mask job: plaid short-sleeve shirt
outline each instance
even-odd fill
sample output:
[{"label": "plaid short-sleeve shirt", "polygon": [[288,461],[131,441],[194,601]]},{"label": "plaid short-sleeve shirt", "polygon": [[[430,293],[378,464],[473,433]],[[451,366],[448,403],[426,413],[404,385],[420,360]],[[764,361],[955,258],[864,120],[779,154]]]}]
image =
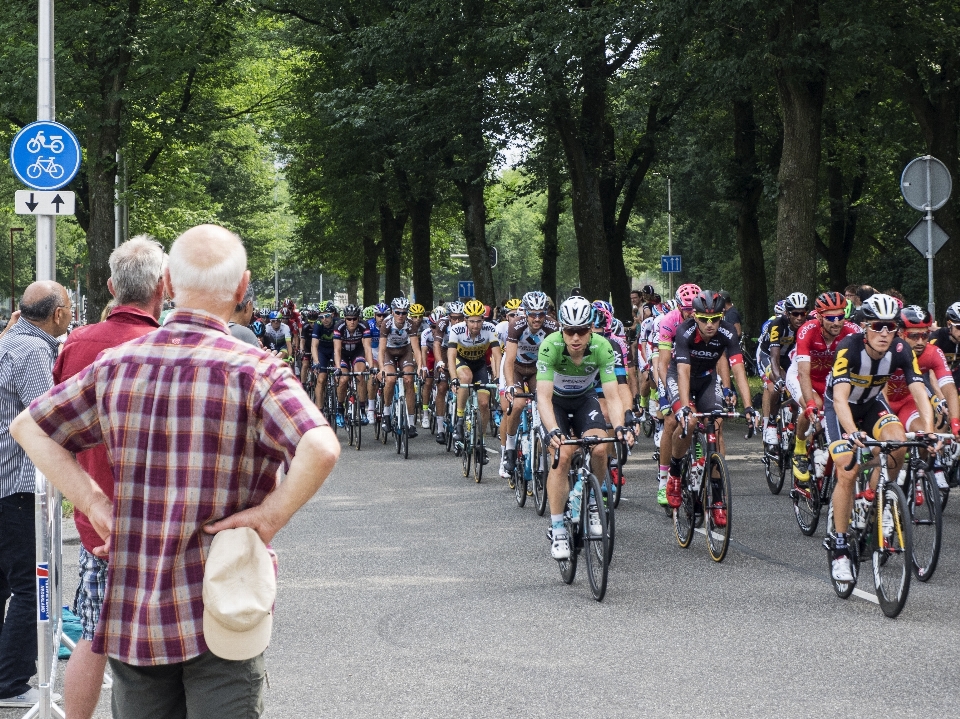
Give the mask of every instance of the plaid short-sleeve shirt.
[{"label": "plaid short-sleeve shirt", "polygon": [[327,423],[287,366],[265,352],[233,338],[224,322],[210,314],[194,310],[177,310],[161,329],[102,354],[90,367],[31,403],[31,416],[52,439],[73,453],[104,443],[114,472],[113,534],[106,595],[92,649],[134,666],[183,662],[207,651],[202,632],[203,561],[212,538],[201,530],[203,525],[261,503],[274,486],[279,464],[288,465],[304,432]]}]

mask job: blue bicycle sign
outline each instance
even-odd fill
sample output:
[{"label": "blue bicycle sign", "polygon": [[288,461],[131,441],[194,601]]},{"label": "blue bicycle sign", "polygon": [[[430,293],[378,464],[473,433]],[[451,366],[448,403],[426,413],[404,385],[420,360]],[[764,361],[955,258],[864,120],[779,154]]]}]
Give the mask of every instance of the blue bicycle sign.
[{"label": "blue bicycle sign", "polygon": [[18,179],[28,187],[39,190],[54,190],[64,187],[77,175],[81,160],[81,153],[79,143],[75,135],[66,127],[53,121],[39,121],[30,124],[21,129],[13,139],[10,149],[11,166]]}]

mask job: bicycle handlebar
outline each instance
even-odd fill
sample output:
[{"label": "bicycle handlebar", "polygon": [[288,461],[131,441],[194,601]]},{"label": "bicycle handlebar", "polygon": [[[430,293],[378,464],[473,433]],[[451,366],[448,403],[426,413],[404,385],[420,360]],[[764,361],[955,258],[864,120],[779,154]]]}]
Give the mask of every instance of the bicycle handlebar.
[{"label": "bicycle handlebar", "polygon": [[515,393],[510,396],[508,404],[507,416],[512,415],[514,400],[519,398],[520,399],[532,399],[536,397],[536,395],[532,393]]},{"label": "bicycle handlebar", "polygon": [[[603,437],[592,435],[588,435],[584,437],[573,439],[568,439],[561,442],[561,446],[566,445],[584,447],[593,446],[610,443],[618,443],[624,441],[617,438]],[[554,449],[554,457],[551,468],[555,469],[559,466],[560,448]]]},{"label": "bicycle handlebar", "polygon": [[[925,441],[912,441],[909,439],[905,441],[895,440],[862,440],[861,443],[864,448],[873,447],[879,447],[882,453],[888,453],[904,447],[910,447],[927,448],[939,441],[938,436],[933,434],[928,435],[923,433],[910,433],[916,437],[918,435],[929,439]],[[844,471],[851,471],[858,464],[859,458],[858,454],[855,450],[850,463],[846,466]],[[852,441],[847,440],[849,447],[854,450],[859,448]]]}]

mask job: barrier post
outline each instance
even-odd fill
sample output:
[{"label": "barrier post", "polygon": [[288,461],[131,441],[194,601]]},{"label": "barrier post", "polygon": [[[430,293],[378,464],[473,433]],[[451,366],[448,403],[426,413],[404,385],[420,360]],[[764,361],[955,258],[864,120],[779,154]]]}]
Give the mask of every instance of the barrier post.
[{"label": "barrier post", "polygon": [[38,652],[38,680],[39,702],[24,715],[23,719],[50,719],[55,716],[65,719],[64,711],[53,702],[53,692],[58,666],[58,656],[62,631],[62,552],[61,493],[37,470],[35,478],[36,583]]}]

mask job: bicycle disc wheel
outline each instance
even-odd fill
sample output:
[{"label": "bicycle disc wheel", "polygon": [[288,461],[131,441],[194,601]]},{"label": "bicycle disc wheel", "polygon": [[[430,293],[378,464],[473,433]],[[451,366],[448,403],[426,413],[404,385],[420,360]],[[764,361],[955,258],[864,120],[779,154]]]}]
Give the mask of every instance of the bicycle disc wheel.
[{"label": "bicycle disc wheel", "polygon": [[564,520],[568,535],[570,547],[570,558],[566,560],[558,560],[561,577],[566,584],[571,584],[575,578],[578,560],[578,555],[580,550],[579,546],[582,540],[578,535],[581,524],[573,525],[567,516]]},{"label": "bicycle disc wheel", "polygon": [[[703,482],[705,486],[704,521],[707,543],[711,558],[716,562],[723,562],[729,546],[731,523],[731,507],[732,499],[729,475],[724,459],[717,453],[713,453],[705,470]],[[722,511],[726,517],[717,514]]]},{"label": "bicycle disc wheel", "polygon": [[543,516],[545,512],[547,504],[546,477],[546,470],[544,452],[541,437],[539,432],[534,432],[532,453],[531,457],[532,465],[532,475],[534,506],[538,516]]},{"label": "bicycle disc wheel", "polygon": [[[894,482],[886,485],[882,498],[884,506],[883,515],[889,510],[892,520],[892,530],[889,535],[884,534],[881,547],[877,536],[873,537],[874,549],[872,559],[877,598],[881,609],[886,616],[892,618],[898,616],[906,602],[909,592],[912,569],[913,545],[913,525],[903,491]],[[877,516],[876,523],[883,527],[883,516]],[[877,534],[877,527],[873,526],[872,533]]]},{"label": "bicycle disc wheel", "polygon": [[907,496],[907,504],[913,524],[913,558],[912,562],[914,575],[919,581],[928,581],[932,576],[937,566],[942,542],[942,519],[939,490],[931,473],[925,471],[920,476],[914,475],[914,481]]},{"label": "bicycle disc wheel", "polygon": [[801,532],[806,536],[812,536],[816,530],[819,522],[822,501],[815,479],[811,478],[807,487],[794,486],[790,493],[796,520]]},{"label": "bicycle disc wheel", "polygon": [[685,548],[689,547],[693,536],[695,523],[695,496],[688,484],[686,478],[686,467],[683,472],[684,476],[682,483],[681,506],[672,510],[676,538],[680,547]]},{"label": "bicycle disc wheel", "polygon": [[[858,551],[859,541],[859,532],[851,525],[848,529],[847,540],[853,582],[838,582],[832,578],[832,560],[833,556],[831,551],[827,551],[828,567],[828,574],[833,588],[838,597],[846,600],[852,594],[857,582],[859,567],[859,555]],[[834,520],[834,508],[831,500],[828,507],[826,533],[828,537],[834,537],[836,532]]]},{"label": "bicycle disc wheel", "polygon": [[[595,536],[586,528],[584,538],[588,578],[594,600],[601,601],[605,594],[607,583],[609,562],[612,550],[611,545],[610,527],[600,484],[595,475],[589,474],[584,486],[585,490],[581,505],[581,514],[585,520],[590,510],[591,504],[595,505],[601,528],[600,536]],[[582,521],[585,527],[589,527],[589,521]]]}]

